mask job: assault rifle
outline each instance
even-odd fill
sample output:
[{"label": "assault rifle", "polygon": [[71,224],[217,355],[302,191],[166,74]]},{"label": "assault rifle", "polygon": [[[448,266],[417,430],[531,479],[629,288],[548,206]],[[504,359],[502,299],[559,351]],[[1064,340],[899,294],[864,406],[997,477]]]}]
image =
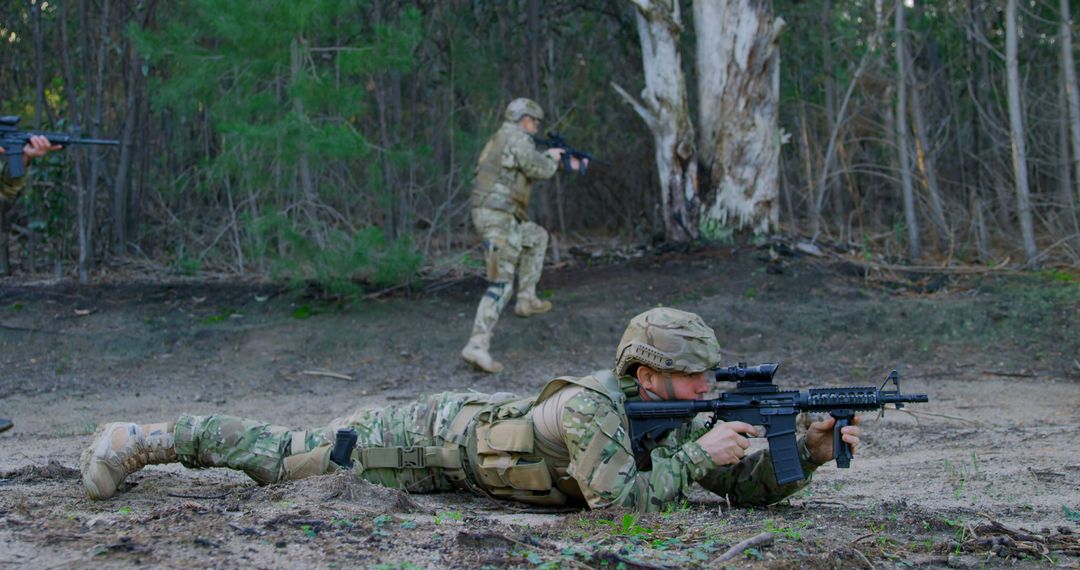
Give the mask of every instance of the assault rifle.
[{"label": "assault rifle", "polygon": [[[684,400],[632,402],[626,404],[633,446],[635,454],[650,450],[669,432],[692,420],[698,413],[713,413],[708,428],[720,421],[740,421],[765,428],[777,482],[782,485],[805,478],[798,456],[796,433],[796,417],[801,412],[829,412],[836,420],[833,436],[834,458],[839,468],[848,468],[852,455],[851,446],[841,441],[841,428],[850,424],[857,411],[884,410],[888,403],[899,409],[906,403],[929,402],[926,394],[901,394],[898,374],[894,369],[879,388],[867,387],[816,388],[803,391],[781,391],[772,381],[779,364],[771,363],[748,367],[743,362],[737,365],[717,370],[715,376],[718,382],[737,381],[736,389],[722,393],[714,400]],[[894,386],[890,391],[883,388],[891,381]]]},{"label": "assault rifle", "polygon": [[594,160],[591,154],[575,149],[567,144],[564,138],[557,132],[549,131],[546,139],[534,135],[533,139],[536,144],[550,148],[559,148],[565,151],[562,156],[562,161],[564,168],[567,172],[571,172],[575,170],[571,165],[571,159],[575,158],[579,160],[579,167],[577,170],[581,175],[586,175],[587,167],[586,161],[592,161]]},{"label": "assault rifle", "polygon": [[51,143],[61,145],[85,144],[90,145],[106,145],[115,146],[119,145],[119,141],[102,139],[84,139],[73,135],[60,133],[21,131],[17,129],[20,116],[0,116],[0,145],[4,150],[4,156],[8,159],[7,174],[12,178],[21,178],[25,173],[22,157],[24,146],[30,141],[31,137],[36,135],[45,136]]}]

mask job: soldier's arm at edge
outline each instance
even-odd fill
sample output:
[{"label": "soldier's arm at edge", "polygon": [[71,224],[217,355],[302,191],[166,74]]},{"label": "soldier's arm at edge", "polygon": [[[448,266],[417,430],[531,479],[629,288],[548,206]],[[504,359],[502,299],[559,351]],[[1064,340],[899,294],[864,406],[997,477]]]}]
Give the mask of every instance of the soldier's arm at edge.
[{"label": "soldier's arm at edge", "polygon": [[732,505],[741,506],[763,506],[777,502],[810,485],[813,473],[820,465],[812,461],[804,437],[800,437],[798,441],[799,460],[806,478],[802,480],[778,486],[769,450],[765,449],[749,454],[736,464],[727,466],[717,466],[697,481],[702,487],[731,501]]},{"label": "soldier's arm at edge", "polygon": [[631,449],[629,434],[621,422],[622,416],[611,401],[593,392],[586,391],[567,402],[563,421],[567,429],[566,441],[571,461],[569,472],[576,479],[591,509],[614,505],[631,507],[641,511],[659,511],[680,500],[693,483],[717,466],[700,445],[692,441],[677,448],[661,447],[652,451],[652,469],[644,473],[637,469]]},{"label": "soldier's arm at edge", "polygon": [[516,167],[529,178],[535,180],[552,178],[558,168],[559,162],[546,153],[539,151],[528,135],[522,132],[512,137],[509,142],[508,149],[514,160]]}]

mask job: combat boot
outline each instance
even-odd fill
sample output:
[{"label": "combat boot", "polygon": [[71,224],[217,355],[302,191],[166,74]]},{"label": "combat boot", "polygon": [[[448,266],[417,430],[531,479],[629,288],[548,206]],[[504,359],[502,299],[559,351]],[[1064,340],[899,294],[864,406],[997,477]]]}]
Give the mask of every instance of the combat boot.
[{"label": "combat boot", "polygon": [[463,359],[479,369],[489,373],[497,373],[503,371],[503,365],[493,359],[488,350],[490,341],[490,336],[485,334],[478,334],[472,336],[467,344],[461,352]]},{"label": "combat boot", "polygon": [[177,461],[173,434],[174,422],[140,425],[122,422],[105,424],[98,429],[90,446],[83,451],[80,463],[84,485],[91,499],[106,499],[113,496],[126,476],[151,464],[173,463]]},{"label": "combat boot", "polygon": [[542,300],[535,296],[523,295],[519,293],[515,305],[515,314],[521,317],[529,317],[546,313],[552,310],[553,305],[550,301]]}]

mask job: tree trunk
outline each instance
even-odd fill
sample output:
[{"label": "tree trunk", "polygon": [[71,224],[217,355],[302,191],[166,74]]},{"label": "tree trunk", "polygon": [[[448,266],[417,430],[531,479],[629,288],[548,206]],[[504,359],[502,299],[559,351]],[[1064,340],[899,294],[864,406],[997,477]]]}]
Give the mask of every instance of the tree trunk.
[{"label": "tree trunk", "polygon": [[[822,72],[824,79],[823,92],[827,132],[831,133],[837,130],[836,101],[836,81],[834,71],[834,60],[832,50],[831,25],[831,10],[832,0],[825,0],[821,12],[821,16]],[[837,227],[841,228],[842,238],[845,219],[844,202],[841,187],[843,183],[840,177],[829,177],[823,190],[832,197],[832,213]],[[834,152],[831,157],[832,163],[823,167],[826,171],[833,172],[837,156]]]},{"label": "tree trunk", "polygon": [[[299,145],[297,160],[299,179],[304,198],[305,208],[310,225],[310,230],[320,248],[325,246],[324,231],[319,223],[317,210],[318,202],[314,180],[311,170],[310,158],[302,140]],[[298,82],[304,66],[304,51],[305,41],[302,37],[298,36],[293,39],[290,48],[290,57],[291,65],[290,76],[293,83]],[[293,97],[293,109],[298,118],[304,118],[306,114],[302,97],[298,94]],[[384,106],[380,101],[380,117],[383,113]]]},{"label": "tree trunk", "polygon": [[656,161],[661,193],[661,206],[665,235],[669,240],[682,241],[698,238],[698,187],[697,156],[693,126],[690,120],[686,87],[678,47],[682,26],[678,0],[631,0],[636,8],[637,25],[642,49],[645,84],[640,102],[615,83],[611,86],[628,102],[647,124],[654,137]]},{"label": "tree trunk", "polygon": [[[527,4],[528,26],[528,34],[527,38],[529,62],[529,98],[539,103],[542,99],[540,90],[541,80],[541,33],[540,0],[528,0]],[[551,193],[548,188],[543,188],[535,194],[537,201],[538,219],[541,225],[550,228],[552,224],[552,204]],[[554,105],[552,97],[545,106],[549,125],[554,122]]]},{"label": "tree trunk", "polygon": [[782,18],[773,18],[771,0],[694,0],[694,20],[697,37],[697,55],[701,155],[711,183],[710,198],[701,218],[725,225],[733,221],[738,228],[751,227],[755,233],[766,234],[778,226],[778,175],[780,144],[778,117],[779,95],[779,37],[786,25]]},{"label": "tree trunk", "polygon": [[[71,57],[72,50],[67,25],[68,15],[65,9],[66,4],[61,2],[58,6],[58,18],[60,25],[61,47],[60,51],[63,74],[63,83],[68,105],[69,122],[80,125],[82,116],[79,111],[78,99],[75,91],[76,79]],[[86,253],[89,246],[86,242],[86,229],[88,224],[86,212],[86,181],[83,174],[84,170],[81,153],[74,153],[70,159],[74,163],[75,179],[75,189],[77,196],[77,234],[79,253],[79,264],[80,282],[83,278]]]},{"label": "tree trunk", "polygon": [[[1060,0],[1060,6],[1061,12],[1059,30],[1061,64],[1063,71],[1062,80],[1066,97],[1068,125],[1071,138],[1072,156],[1071,164],[1074,170],[1071,182],[1076,185],[1076,200],[1080,202],[1080,86],[1078,86],[1073,49],[1069,0]],[[1070,191],[1070,200],[1065,202],[1069,209],[1066,215],[1072,220],[1074,229],[1077,225],[1076,201],[1072,200]],[[1075,236],[1074,243],[1080,241],[1080,236]],[[1063,154],[1068,155],[1067,149]]]},{"label": "tree trunk", "polygon": [[112,194],[113,251],[120,254],[126,253],[128,249],[129,208],[130,200],[129,194],[131,165],[133,156],[133,141],[139,114],[137,97],[140,90],[141,60],[135,48],[125,41],[129,64],[125,68],[126,81],[125,110],[124,125],[121,137],[120,158]]},{"label": "tree trunk", "polygon": [[[989,239],[986,215],[985,187],[987,178],[980,162],[982,151],[981,121],[977,112],[972,112],[970,117],[971,140],[968,154],[973,158],[974,168],[970,169],[973,179],[972,186],[969,190],[969,205],[977,251],[981,260],[986,263],[992,259],[989,249]],[[983,90],[982,77],[975,69],[982,66],[978,56],[985,56],[985,49],[977,43],[975,31],[979,20],[975,0],[968,0],[969,22],[967,49],[968,73],[967,84],[971,102],[977,109],[980,104],[980,98]]]},{"label": "tree trunk", "polygon": [[907,119],[907,80],[906,33],[904,21],[904,0],[897,0],[895,19],[895,56],[897,67],[897,106],[895,116],[895,125],[905,218],[907,226],[909,256],[913,261],[921,257],[921,248],[919,227],[916,212],[909,151],[909,129]]},{"label": "tree trunk", "polygon": [[907,72],[911,74],[908,78],[911,97],[911,112],[918,144],[917,162],[925,180],[931,209],[931,218],[934,224],[938,241],[938,250],[943,252],[951,248],[951,231],[946,220],[941,194],[933,148],[926,123],[926,115],[920,93],[922,88],[918,83],[913,63],[909,55],[905,53],[909,58],[906,67]]},{"label": "tree trunk", "polygon": [[1026,147],[1023,119],[1023,106],[1021,102],[1016,19],[1017,0],[1008,0],[1006,11],[1006,58],[1008,103],[1010,118],[1010,130],[1015,189],[1017,197],[1018,215],[1020,222],[1024,249],[1028,265],[1032,267],[1036,265],[1038,252],[1036,247],[1028,181]]}]

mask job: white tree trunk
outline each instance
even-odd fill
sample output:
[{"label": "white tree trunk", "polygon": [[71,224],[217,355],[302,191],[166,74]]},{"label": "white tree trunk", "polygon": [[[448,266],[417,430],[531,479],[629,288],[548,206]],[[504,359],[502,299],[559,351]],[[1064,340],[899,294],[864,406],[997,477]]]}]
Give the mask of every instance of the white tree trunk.
[{"label": "white tree trunk", "polygon": [[1020,92],[1020,85],[1016,20],[1017,0],[1008,0],[1006,12],[1006,54],[1008,103],[1010,118],[1012,154],[1015,187],[1024,248],[1029,267],[1036,265],[1038,252],[1035,243],[1026,160],[1026,146],[1023,119],[1023,109]]},{"label": "white tree trunk", "polygon": [[[1068,111],[1068,123],[1071,136],[1072,154],[1072,164],[1075,173],[1072,178],[1076,187],[1076,198],[1080,202],[1080,93],[1077,78],[1073,49],[1069,0],[1060,0],[1061,18],[1059,32],[1061,56],[1061,63],[1063,70],[1063,81]],[[1066,214],[1075,221],[1076,213],[1074,209]],[[1068,202],[1075,206],[1075,202]]]},{"label": "white tree trunk", "polygon": [[654,137],[656,162],[660,185],[662,213],[666,237],[674,242],[698,238],[698,206],[697,153],[694,140],[694,129],[689,117],[687,92],[678,49],[682,25],[678,0],[631,0],[636,8],[637,23],[642,50],[645,85],[639,102],[619,85],[612,83],[613,88],[630,104],[646,123]]},{"label": "white tree trunk", "polygon": [[733,222],[738,228],[751,227],[755,233],[767,233],[778,225],[780,133],[778,122],[779,88],[779,37],[786,25],[782,18],[773,18],[771,0],[694,0],[694,21],[697,38],[700,145],[702,161],[711,174],[712,192],[702,220],[714,220],[723,225]]},{"label": "white tree trunk", "polygon": [[909,151],[909,130],[907,114],[907,80],[906,33],[904,19],[904,0],[897,0],[895,20],[895,56],[897,67],[897,107],[895,117],[899,164],[901,176],[902,192],[905,220],[907,225],[909,257],[913,260],[921,257],[921,248],[919,227],[916,212]]}]

